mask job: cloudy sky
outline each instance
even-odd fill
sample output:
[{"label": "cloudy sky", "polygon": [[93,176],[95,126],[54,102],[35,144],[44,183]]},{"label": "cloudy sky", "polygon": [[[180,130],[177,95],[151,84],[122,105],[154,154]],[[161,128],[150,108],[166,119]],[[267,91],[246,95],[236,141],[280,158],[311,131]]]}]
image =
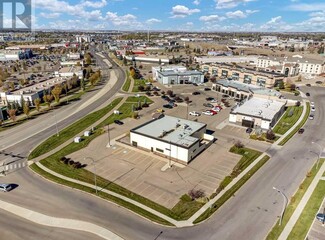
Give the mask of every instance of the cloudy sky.
[{"label": "cloudy sky", "polygon": [[57,29],[112,30],[144,30],[149,29],[153,30],[206,31],[325,31],[325,0],[34,0],[35,20],[34,24],[35,28]]}]

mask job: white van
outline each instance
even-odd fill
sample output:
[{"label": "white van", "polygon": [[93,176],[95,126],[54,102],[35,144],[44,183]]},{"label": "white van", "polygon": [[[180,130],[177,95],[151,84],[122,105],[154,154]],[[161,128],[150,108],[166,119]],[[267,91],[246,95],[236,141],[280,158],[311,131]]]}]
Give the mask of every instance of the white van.
[{"label": "white van", "polygon": [[11,190],[12,188],[13,187],[9,184],[0,184],[0,191],[7,192]]}]

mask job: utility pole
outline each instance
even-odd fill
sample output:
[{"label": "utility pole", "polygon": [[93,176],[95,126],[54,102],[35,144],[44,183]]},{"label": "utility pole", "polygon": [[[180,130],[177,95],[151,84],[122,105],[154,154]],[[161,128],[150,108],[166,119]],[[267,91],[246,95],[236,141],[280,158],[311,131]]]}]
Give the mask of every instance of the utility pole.
[{"label": "utility pole", "polygon": [[110,141],[110,133],[109,124],[107,124],[108,138],[108,145],[111,146]]}]

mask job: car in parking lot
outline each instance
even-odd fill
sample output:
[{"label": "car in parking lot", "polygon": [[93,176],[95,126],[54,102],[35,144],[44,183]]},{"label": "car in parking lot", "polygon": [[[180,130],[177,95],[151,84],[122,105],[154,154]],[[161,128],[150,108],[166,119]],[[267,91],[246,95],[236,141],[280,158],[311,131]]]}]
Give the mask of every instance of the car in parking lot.
[{"label": "car in parking lot", "polygon": [[191,111],[190,113],[189,111],[189,115],[194,116],[200,116],[201,114],[200,113],[195,111]]},{"label": "car in parking lot", "polygon": [[206,100],[208,101],[212,101],[216,99],[212,97],[211,97],[207,97]]},{"label": "car in parking lot", "polygon": [[321,81],[316,81],[316,84],[323,84],[323,82]]},{"label": "car in parking lot", "polygon": [[9,184],[3,183],[5,184],[0,184],[0,191],[7,192],[11,190],[12,188],[11,184]]},{"label": "car in parking lot", "polygon": [[307,91],[306,96],[308,96],[309,98],[310,94],[309,91],[308,93]]},{"label": "car in parking lot", "polygon": [[193,95],[200,95],[200,92],[196,91],[191,94]]},{"label": "car in parking lot", "polygon": [[217,99],[213,99],[212,101],[211,99],[211,103],[217,103],[219,101]]},{"label": "car in parking lot", "polygon": [[306,84],[306,86],[311,87],[311,84]]},{"label": "car in parking lot", "polygon": [[206,107],[213,108],[215,106],[210,103],[203,103],[203,106]]},{"label": "car in parking lot", "polygon": [[315,107],[311,107],[311,111],[314,112],[315,112],[316,108],[315,110]]},{"label": "car in parking lot", "polygon": [[214,115],[211,111],[207,110],[205,111],[203,111],[202,114],[211,116]]},{"label": "car in parking lot", "polygon": [[253,129],[251,128],[247,128],[246,131],[246,133],[250,134],[251,132],[252,134]]},{"label": "car in parking lot", "polygon": [[316,215],[316,219],[321,222],[324,223],[325,219],[325,214],[321,213],[319,213]]},{"label": "car in parking lot", "polygon": [[118,120],[114,120],[114,123],[118,125],[123,125],[124,123],[122,121]]},{"label": "car in parking lot", "polygon": [[208,111],[212,112],[213,115],[215,115],[219,112],[217,111],[212,109]]},{"label": "car in parking lot", "polygon": [[302,128],[301,127],[298,131],[298,134],[303,134],[304,133],[304,129]]},{"label": "car in parking lot", "polygon": [[194,86],[198,86],[198,84],[197,83],[193,83]]},{"label": "car in parking lot", "polygon": [[203,89],[205,90],[203,91],[210,91],[212,89],[207,87]]},{"label": "car in parking lot", "polygon": [[309,117],[310,120],[313,120],[314,119],[314,115],[312,114],[310,114]]},{"label": "car in parking lot", "polygon": [[315,106],[314,102],[310,102],[310,106],[312,107],[316,107]]},{"label": "car in parking lot", "polygon": [[169,104],[166,104],[162,106],[165,108],[172,109],[174,107]]}]

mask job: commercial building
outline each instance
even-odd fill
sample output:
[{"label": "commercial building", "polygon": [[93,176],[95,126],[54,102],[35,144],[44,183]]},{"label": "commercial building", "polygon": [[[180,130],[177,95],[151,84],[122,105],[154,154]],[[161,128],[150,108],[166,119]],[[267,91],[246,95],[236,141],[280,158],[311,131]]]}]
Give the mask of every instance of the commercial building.
[{"label": "commercial building", "polygon": [[187,164],[212,143],[214,139],[212,135],[205,134],[206,130],[206,124],[169,116],[165,116],[161,118],[154,119],[130,130],[130,143],[132,146],[156,153],[156,154],[164,156],[180,163]]},{"label": "commercial building", "polygon": [[300,55],[295,55],[291,57],[259,57],[257,61],[257,67],[263,69],[270,71],[274,71],[273,67],[277,67],[281,73],[287,76],[295,76],[299,74],[299,73],[303,74],[312,75],[318,75],[325,72],[325,65],[324,60],[309,59],[305,58]]},{"label": "commercial building", "polygon": [[232,97],[239,99],[244,99],[252,97],[253,95],[257,97],[272,99],[277,99],[281,98],[281,93],[275,90],[263,87],[250,84],[247,84],[232,80],[224,79],[223,80],[219,80],[214,83],[213,82],[212,89],[214,90],[221,93],[226,94]]},{"label": "commercial building", "polygon": [[59,70],[60,71],[55,71],[54,73],[56,77],[72,77],[74,75],[78,76],[80,79],[83,75],[82,68],[79,66],[72,66],[68,67],[64,67]]},{"label": "commercial building", "polygon": [[281,74],[273,72],[261,71],[249,68],[245,68],[232,64],[201,64],[201,70],[206,73],[207,72],[214,76],[226,79],[229,78],[233,80],[248,84],[256,85],[258,86],[270,88],[274,87],[278,82],[283,81],[285,76]]},{"label": "commercial building", "polygon": [[229,122],[244,126],[245,127],[256,128],[260,128],[266,130],[271,129],[280,118],[284,112],[285,107],[286,103],[285,101],[280,101],[268,99],[252,97],[240,105],[235,106],[231,111],[229,117]]},{"label": "commercial building", "polygon": [[152,76],[154,81],[155,79],[155,82],[158,78],[158,71],[177,71],[182,72],[180,71],[185,71],[188,69],[184,66],[174,65],[171,65],[167,66],[158,66],[152,67]]},{"label": "commercial building", "polygon": [[204,83],[204,76],[202,72],[194,70],[190,71],[157,71],[158,75],[158,76],[157,80],[162,84],[167,85],[182,84],[195,83],[199,84],[200,83]]},{"label": "commercial building", "polygon": [[76,40],[78,43],[87,42],[91,42],[91,36],[87,35],[76,35]]},{"label": "commercial building", "polygon": [[30,49],[26,49],[24,50],[1,50],[0,53],[0,61],[14,61],[24,59],[28,59],[32,57],[33,55],[32,50]]},{"label": "commercial building", "polygon": [[258,56],[253,55],[251,56],[221,56],[203,57],[195,57],[195,62],[196,62],[200,64],[219,63],[246,63],[254,65],[257,63]]}]

